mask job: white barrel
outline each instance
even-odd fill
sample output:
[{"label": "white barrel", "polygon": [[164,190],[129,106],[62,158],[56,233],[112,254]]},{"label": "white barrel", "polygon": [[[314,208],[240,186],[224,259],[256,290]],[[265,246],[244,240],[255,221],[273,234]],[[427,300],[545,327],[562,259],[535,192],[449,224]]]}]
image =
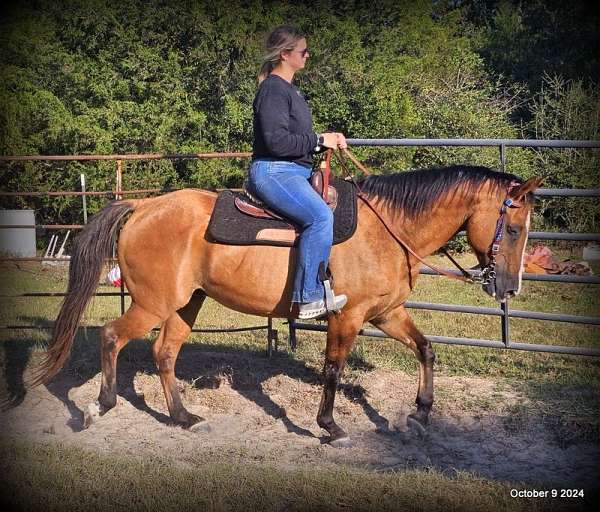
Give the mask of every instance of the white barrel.
[{"label": "white barrel", "polygon": [[[11,256],[20,257],[36,257],[36,235],[34,210],[0,210],[0,252]],[[16,226],[13,228],[7,228],[4,226]]]}]

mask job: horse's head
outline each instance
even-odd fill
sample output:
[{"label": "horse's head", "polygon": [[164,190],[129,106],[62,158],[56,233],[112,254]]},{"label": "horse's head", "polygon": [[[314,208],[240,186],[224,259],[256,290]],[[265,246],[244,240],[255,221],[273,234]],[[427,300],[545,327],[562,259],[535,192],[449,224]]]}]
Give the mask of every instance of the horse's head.
[{"label": "horse's head", "polygon": [[467,223],[467,235],[470,243],[476,253],[480,266],[490,274],[483,284],[484,291],[499,301],[503,301],[520,293],[523,258],[530,225],[530,219],[533,206],[533,191],[539,187],[543,180],[539,178],[533,178],[524,183],[511,185],[508,190],[500,190],[496,199],[488,198],[481,200]]}]

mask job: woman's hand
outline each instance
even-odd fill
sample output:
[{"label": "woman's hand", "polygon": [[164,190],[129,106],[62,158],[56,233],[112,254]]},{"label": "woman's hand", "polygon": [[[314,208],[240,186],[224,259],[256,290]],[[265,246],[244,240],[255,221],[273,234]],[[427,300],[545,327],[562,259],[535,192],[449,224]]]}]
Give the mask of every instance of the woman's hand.
[{"label": "woman's hand", "polygon": [[338,148],[342,149],[346,149],[347,148],[347,144],[346,139],[343,133],[338,133]]},{"label": "woman's hand", "polygon": [[347,143],[345,137],[342,133],[331,132],[327,132],[321,134],[324,140],[323,142],[323,146],[329,148],[337,149],[338,148],[343,149],[347,148]]}]

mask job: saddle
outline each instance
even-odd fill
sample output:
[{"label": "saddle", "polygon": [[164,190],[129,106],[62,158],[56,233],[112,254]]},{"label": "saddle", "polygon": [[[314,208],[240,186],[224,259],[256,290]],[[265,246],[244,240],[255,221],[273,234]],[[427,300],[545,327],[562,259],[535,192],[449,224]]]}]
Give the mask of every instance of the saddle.
[{"label": "saddle", "polygon": [[[260,245],[295,246],[301,229],[290,220],[284,218],[247,194],[226,190],[219,193],[207,230],[207,237],[210,241],[233,245]],[[356,188],[352,182],[331,177],[330,168],[330,152],[310,178],[312,186],[321,195],[334,213],[334,244],[340,243],[350,238],[356,230],[357,216],[357,203]]]},{"label": "saddle", "polygon": [[[310,182],[313,188],[323,199],[334,213],[337,206],[338,197],[338,193],[335,187],[329,184],[331,175],[330,166],[332,151],[327,151],[326,155],[318,169],[314,171],[310,178]],[[285,220],[281,216],[253,197],[246,191],[247,198],[242,196],[236,197],[234,201],[237,209],[241,212],[253,217],[259,218]]]}]

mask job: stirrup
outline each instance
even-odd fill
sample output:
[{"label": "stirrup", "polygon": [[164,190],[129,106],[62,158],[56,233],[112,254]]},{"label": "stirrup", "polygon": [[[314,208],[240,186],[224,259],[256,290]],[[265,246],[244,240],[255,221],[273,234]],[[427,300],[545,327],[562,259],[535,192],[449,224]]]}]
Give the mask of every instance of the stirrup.
[{"label": "stirrup", "polygon": [[335,313],[342,309],[347,302],[347,297],[343,294],[336,296],[332,295],[332,299],[328,301],[322,299],[314,302],[304,304],[300,304],[298,318],[303,319],[312,319],[321,317],[331,313]]}]

